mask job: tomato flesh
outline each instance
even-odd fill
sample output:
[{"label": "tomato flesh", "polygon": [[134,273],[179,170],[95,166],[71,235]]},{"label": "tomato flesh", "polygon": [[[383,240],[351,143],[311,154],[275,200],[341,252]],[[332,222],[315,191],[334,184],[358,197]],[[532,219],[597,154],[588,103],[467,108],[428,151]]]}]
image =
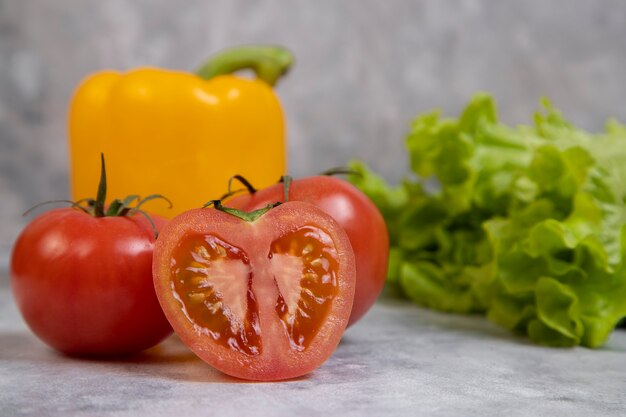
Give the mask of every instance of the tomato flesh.
[{"label": "tomato flesh", "polygon": [[[187,317],[199,331],[209,335],[220,344],[247,355],[258,355],[262,350],[258,305],[252,285],[254,277],[248,256],[245,251],[213,235],[193,235],[184,239],[174,253],[172,260],[172,271],[174,289]],[[337,292],[337,252],[330,237],[322,230],[308,225],[273,241],[268,256],[278,295],[275,304],[275,310],[283,324],[285,332],[293,349],[303,351],[318,332],[320,324],[328,314],[333,299]]]},{"label": "tomato flesh", "polygon": [[337,266],[337,252],[329,236],[323,230],[308,226],[281,237],[272,243],[269,258],[271,259],[272,271],[279,289],[279,295],[275,308],[287,334],[292,348],[301,351],[305,349],[318,332],[320,323],[326,318],[330,309],[332,302],[338,291],[336,274]]},{"label": "tomato flesh", "polygon": [[354,297],[355,275],[354,255],[347,235],[335,220],[311,204],[295,202],[283,204],[253,221],[247,221],[214,209],[191,210],[173,218],[160,234],[155,250],[153,269],[157,295],[166,316],[181,339],[201,358],[224,373],[241,378],[259,380],[277,380],[301,376],[320,366],[334,351],[347,325]]},{"label": "tomato flesh", "polygon": [[189,320],[196,326],[199,331],[207,334],[220,344],[248,355],[258,355],[262,348],[260,339],[258,305],[251,287],[253,277],[250,266],[250,261],[243,250],[227,243],[215,236],[209,235],[188,237],[182,241],[172,257],[172,271],[174,290]]}]

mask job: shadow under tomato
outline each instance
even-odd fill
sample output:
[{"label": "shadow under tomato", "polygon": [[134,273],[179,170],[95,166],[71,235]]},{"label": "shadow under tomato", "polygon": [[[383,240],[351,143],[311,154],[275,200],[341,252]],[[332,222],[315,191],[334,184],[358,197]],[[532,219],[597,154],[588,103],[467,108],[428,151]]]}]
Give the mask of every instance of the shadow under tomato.
[{"label": "shadow under tomato", "polygon": [[[258,384],[265,382],[244,380],[229,376],[215,369],[200,359],[175,335],[169,337],[159,345],[144,351],[130,355],[118,356],[86,356],[68,355],[52,349],[36,338],[33,334],[26,332],[1,332],[0,337],[0,360],[12,363],[25,363],[36,364],[38,369],[48,369],[56,373],[75,368],[81,368],[87,373],[94,373],[121,376],[125,375],[142,376],[158,379],[197,383]],[[307,380],[310,376],[306,375],[301,377],[283,381],[287,383]]]},{"label": "shadow under tomato", "polygon": [[[165,379],[187,382],[206,383],[253,384],[263,384],[265,381],[251,381],[230,376],[219,371],[203,361],[192,352],[176,335],[172,335],[159,345],[145,351],[132,355],[123,357],[95,358],[79,358],[88,361],[108,362],[121,365],[131,365],[134,371]],[[280,382],[293,382],[305,380],[309,377],[305,375]]]},{"label": "shadow under tomato", "polygon": [[156,346],[140,352],[129,355],[115,356],[87,356],[58,354],[79,363],[90,364],[103,367],[127,374],[141,375],[153,378],[190,382],[209,383],[217,383],[230,382],[230,377],[224,375],[211,367],[200,359],[176,336],[172,335]]},{"label": "shadow under tomato", "polygon": [[[136,355],[131,358],[121,359],[124,360],[136,360],[161,361],[169,363],[175,363],[177,357],[179,360],[179,365],[175,367],[168,367],[171,372],[163,372],[158,376],[178,381],[205,383],[255,384],[263,384],[267,381],[255,381],[242,379],[230,376],[219,371],[203,361],[192,352],[182,341],[178,336],[172,335],[160,345]],[[280,382],[286,383],[304,381],[309,379],[311,374],[302,376],[281,381]],[[152,356],[157,356],[162,359],[156,359]],[[170,360],[164,359],[168,357],[172,358]]]},{"label": "shadow under tomato", "polygon": [[189,350],[179,349],[174,349],[162,343],[154,347],[140,352],[120,355],[89,355],[58,353],[61,355],[73,360],[98,363],[117,363],[121,364],[125,363],[130,364],[171,364],[193,362],[198,362],[201,360]]}]

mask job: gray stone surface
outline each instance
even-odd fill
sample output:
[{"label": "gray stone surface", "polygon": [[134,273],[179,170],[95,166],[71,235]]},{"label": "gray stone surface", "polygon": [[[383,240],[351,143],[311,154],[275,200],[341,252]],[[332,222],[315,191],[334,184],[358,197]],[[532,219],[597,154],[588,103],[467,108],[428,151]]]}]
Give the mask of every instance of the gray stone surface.
[{"label": "gray stone surface", "polygon": [[66,110],[73,87],[88,73],[104,68],[127,69],[141,64],[191,70],[210,53],[235,44],[255,42],[280,43],[292,49],[298,58],[295,69],[278,89],[288,118],[290,173],[301,176],[342,164],[354,156],[365,160],[391,180],[399,179],[407,167],[402,142],[410,120],[417,113],[439,107],[455,115],[476,90],[492,91],[501,104],[502,118],[513,123],[528,121],[540,96],[546,95],[576,123],[597,130],[610,115],[626,121],[626,50],[626,2],[619,0],[490,1],[486,0],[350,0],[282,1],[205,0],[169,1],[0,0],[0,223],[0,268],[5,265],[11,244],[26,220],[20,217],[21,211],[39,201],[67,196]]},{"label": "gray stone surface", "polygon": [[198,359],[174,335],[159,346],[132,358],[108,361],[70,359],[48,349],[27,330],[5,288],[0,290],[0,415],[13,417],[132,416],[304,416],[389,416],[538,417],[542,416],[597,417],[626,415],[626,331],[617,331],[603,349],[553,349],[534,346],[479,318],[447,315],[421,309],[401,301],[382,299],[365,318],[349,330],[333,355],[321,368],[300,379],[277,383],[251,383],[226,377]]},{"label": "gray stone surface", "polygon": [[491,91],[499,101],[502,119],[511,123],[527,122],[540,96],[548,96],[573,122],[593,130],[600,129],[609,115],[626,122],[626,2],[619,0],[490,1],[486,0],[355,0],[167,1],[0,0],[0,416],[172,416],[356,415],[495,416],[626,416],[626,331],[617,332],[603,349],[549,349],[533,346],[479,318],[443,315],[397,301],[382,300],[362,322],[350,329],[335,354],[323,367],[306,378],[277,384],[246,383],[223,376],[193,356],[175,337],[132,359],[103,362],[67,359],[46,348],[24,327],[8,292],[5,272],[10,246],[25,222],[19,213],[36,202],[67,196],[66,110],[73,88],[88,73],[104,68],[127,69],[141,64],[191,70],[210,53],[234,44],[269,42],[288,46],[297,56],[296,68],[278,88],[287,115],[290,170],[297,177],[342,164],[354,156],[365,160],[391,180],[399,179],[407,169],[402,140],[413,115],[437,107],[454,116],[477,90]]}]

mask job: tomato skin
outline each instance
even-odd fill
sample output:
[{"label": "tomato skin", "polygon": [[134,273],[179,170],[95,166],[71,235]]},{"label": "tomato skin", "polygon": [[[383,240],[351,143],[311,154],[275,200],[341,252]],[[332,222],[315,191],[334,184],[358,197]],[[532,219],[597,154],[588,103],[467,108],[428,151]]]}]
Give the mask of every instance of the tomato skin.
[{"label": "tomato skin", "polygon": [[[134,353],[155,345],[173,331],[159,306],[153,286],[151,270],[152,256],[155,239],[154,231],[146,218],[139,214],[128,217],[94,217],[76,208],[62,208],[43,213],[26,226],[14,245],[11,261],[11,285],[17,305],[29,327],[40,339],[53,348],[70,355],[120,355]],[[150,216],[159,230],[168,221],[157,216]]]},{"label": "tomato skin", "polygon": [[[353,307],[348,327],[362,318],[375,302],[383,289],[387,272],[389,248],[389,239],[385,222],[380,212],[367,196],[348,182],[331,176],[313,176],[292,181],[289,191],[289,201],[305,201],[318,207],[335,219],[347,233],[353,249],[356,261],[357,277]],[[284,186],[280,183],[258,191],[252,195],[248,194],[238,196],[227,201],[226,205],[245,210],[254,210],[277,201],[284,201]]]},{"label": "tomato skin", "polygon": [[[172,219],[163,229],[155,247],[153,269],[156,292],[164,312],[178,336],[200,358],[223,373],[242,379],[265,381],[283,380],[302,376],[319,367],[335,350],[346,328],[354,299],[355,275],[354,256],[347,236],[335,220],[314,206],[303,202],[289,202],[272,209],[255,221],[247,222],[234,216],[215,209],[196,209],[185,212]],[[245,251],[255,274],[252,286],[258,302],[263,353],[255,356],[246,355],[219,344],[190,319],[186,306],[182,304],[180,295],[175,292],[171,270],[173,264],[172,260],[181,241],[190,236],[203,236],[208,234],[214,235]],[[292,349],[277,314],[275,300],[279,291],[272,277],[268,276],[267,261],[271,241],[291,232],[304,225],[312,225],[328,232],[337,250],[339,260],[337,273],[338,295],[333,299],[331,311],[320,324],[319,330],[307,348],[302,351]]]}]

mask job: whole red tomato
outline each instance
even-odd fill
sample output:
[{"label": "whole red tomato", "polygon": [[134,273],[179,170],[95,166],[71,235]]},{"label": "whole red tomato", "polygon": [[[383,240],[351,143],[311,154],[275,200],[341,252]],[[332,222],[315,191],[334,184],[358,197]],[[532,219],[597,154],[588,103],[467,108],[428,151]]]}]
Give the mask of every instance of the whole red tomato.
[{"label": "whole red tomato", "polygon": [[[161,311],[153,286],[151,267],[155,233],[146,218],[139,214],[128,217],[95,217],[76,208],[64,208],[49,211],[37,217],[23,230],[14,247],[11,262],[11,284],[17,304],[27,324],[38,337],[52,347],[67,354],[84,355],[116,355],[137,352],[155,345],[171,332],[171,327]],[[163,218],[152,216],[155,225],[159,230],[167,221]]]},{"label": "whole red tomato", "polygon": [[[173,331],[159,306],[153,285],[151,265],[156,234],[168,220],[158,216],[150,216],[139,208],[143,203],[154,198],[165,198],[159,195],[151,195],[142,200],[137,196],[130,196],[122,200],[116,199],[106,208],[106,176],[104,156],[101,156],[101,176],[96,199],[87,199],[68,208],[51,210],[35,218],[21,233],[14,246],[11,261],[11,283],[17,305],[30,328],[40,339],[57,350],[74,355],[116,355],[134,353],[155,345]],[[137,200],[135,207],[129,206]]]},{"label": "whole red tomato", "polygon": [[155,246],[153,268],[156,292],[162,307],[175,332],[199,357],[222,372],[239,378],[267,381],[294,378],[305,374],[320,366],[334,351],[348,323],[354,295],[355,275],[354,257],[347,235],[335,220],[313,205],[301,202],[289,202],[273,208],[250,213],[234,212],[218,204],[219,209],[196,209],[185,212],[171,220],[163,229]]},{"label": "whole red tomato", "polygon": [[[336,220],[347,233],[355,255],[357,278],[355,293],[355,298],[349,323],[351,325],[358,321],[372,306],[382,291],[386,277],[389,249],[388,233],[385,222],[380,212],[367,196],[348,182],[331,176],[315,176],[292,181],[289,190],[289,201],[305,201],[317,206]],[[279,183],[253,193],[240,195],[228,201],[226,205],[245,210],[253,210],[277,201],[284,201],[284,185]]]}]

